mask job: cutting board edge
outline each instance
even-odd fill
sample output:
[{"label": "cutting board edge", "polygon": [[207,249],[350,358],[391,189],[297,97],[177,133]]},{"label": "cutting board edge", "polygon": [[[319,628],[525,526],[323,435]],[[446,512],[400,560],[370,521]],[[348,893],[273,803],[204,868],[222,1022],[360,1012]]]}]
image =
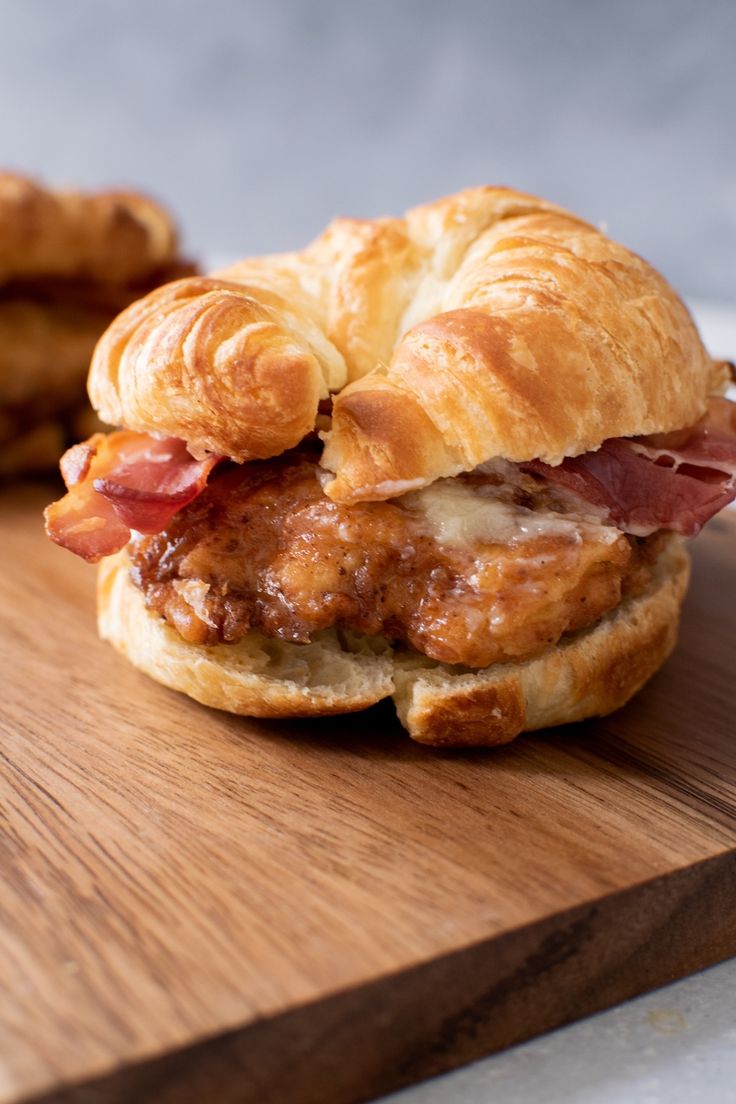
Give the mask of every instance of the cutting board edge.
[{"label": "cutting board edge", "polygon": [[[134,1061],[91,1080],[21,1096],[9,1096],[2,1104],[124,1104],[134,1098],[139,1104],[196,1104],[211,1097],[222,1104],[359,1104],[461,1066],[647,992],[736,955],[736,924],[724,925],[719,917],[736,914],[736,848],[596,899],[418,965],[195,1042],[140,1062]],[[403,1057],[393,1059],[391,1043],[399,1040]],[[695,927],[697,939],[686,938]],[[258,1066],[257,1079],[247,1079]]]}]

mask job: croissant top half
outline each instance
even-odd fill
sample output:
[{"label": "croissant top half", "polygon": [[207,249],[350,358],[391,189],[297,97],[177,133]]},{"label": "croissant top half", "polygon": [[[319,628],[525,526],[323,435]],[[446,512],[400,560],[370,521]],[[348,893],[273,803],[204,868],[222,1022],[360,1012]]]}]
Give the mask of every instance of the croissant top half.
[{"label": "croissant top half", "polygon": [[667,431],[694,423],[704,411],[714,368],[687,310],[672,288],[650,265],[585,222],[551,203],[504,188],[480,187],[410,210],[404,219],[337,220],[304,251],[247,260],[206,278],[188,278],[162,287],[123,312],[98,344],[90,375],[90,397],[106,422],[183,438],[195,454],[214,452],[240,461],[278,455],[314,429],[319,399],[334,393],[332,430],[327,434],[323,463],[335,475],[325,490],[343,501],[389,497],[500,456],[517,462],[537,458],[552,464],[600,445],[605,438]]}]

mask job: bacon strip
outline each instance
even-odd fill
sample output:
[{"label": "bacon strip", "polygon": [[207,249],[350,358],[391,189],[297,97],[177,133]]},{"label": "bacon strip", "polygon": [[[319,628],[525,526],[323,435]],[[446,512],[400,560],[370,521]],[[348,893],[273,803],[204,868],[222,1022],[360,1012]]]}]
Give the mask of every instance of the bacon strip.
[{"label": "bacon strip", "polygon": [[[608,520],[630,534],[643,536],[664,528],[689,536],[695,535],[710,517],[736,498],[736,405],[723,398],[713,398],[705,419],[690,429],[662,435],[605,441],[598,450],[567,459],[555,468],[535,460],[520,466],[572,491],[603,512]],[[213,468],[223,459],[211,456],[199,462],[189,454],[183,441],[173,438],[157,439],[129,431],[99,434],[67,451],[60,464],[69,493],[46,509],[46,530],[51,539],[92,563],[125,547],[132,531],[156,533],[164,529],[174,515],[201,493]]]},{"label": "bacon strip", "polygon": [[708,415],[690,430],[632,439],[632,448],[654,461],[671,460],[675,471],[684,465],[709,469],[732,476],[736,475],[736,404],[722,397],[714,397],[709,402]]},{"label": "bacon strip", "polygon": [[631,534],[645,536],[659,529],[668,529],[686,536],[694,536],[710,518],[736,498],[736,405],[723,398],[710,400],[708,413],[702,421],[690,429],[665,435],[605,441],[600,449],[564,461],[554,468],[535,460],[522,466],[575,493],[581,498],[604,511],[610,521]]},{"label": "bacon strip", "polygon": [[173,438],[159,439],[128,431],[119,431],[106,435],[99,433],[69,450],[61,460],[61,469],[69,492],[45,510],[46,530],[51,539],[90,562],[94,562],[121,549],[128,543],[132,529],[145,533],[155,533],[164,529],[174,515],[201,493],[213,468],[222,458],[213,456],[199,462],[189,454],[183,441]]}]

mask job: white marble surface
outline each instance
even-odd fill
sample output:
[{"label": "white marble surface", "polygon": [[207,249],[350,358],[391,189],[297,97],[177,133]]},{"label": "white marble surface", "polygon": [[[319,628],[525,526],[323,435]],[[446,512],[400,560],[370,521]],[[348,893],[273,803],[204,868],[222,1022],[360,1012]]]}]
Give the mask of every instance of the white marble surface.
[{"label": "white marble surface", "polygon": [[[636,1104],[736,1104],[736,958],[709,970],[439,1078],[382,1099],[381,1104]],[[695,301],[692,306],[706,343],[714,356],[736,358],[736,310]],[[728,916],[723,923],[733,924],[735,918]]]}]

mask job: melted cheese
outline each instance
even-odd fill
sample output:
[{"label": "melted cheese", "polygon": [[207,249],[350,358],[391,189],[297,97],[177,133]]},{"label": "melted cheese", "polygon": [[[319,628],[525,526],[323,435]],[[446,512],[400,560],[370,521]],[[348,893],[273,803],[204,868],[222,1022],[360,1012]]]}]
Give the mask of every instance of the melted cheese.
[{"label": "melted cheese", "polygon": [[616,528],[599,524],[589,520],[545,510],[533,510],[500,500],[500,488],[492,485],[472,486],[450,478],[437,482],[417,492],[405,496],[400,500],[408,509],[424,517],[433,536],[441,543],[458,546],[480,543],[517,544],[523,541],[545,536],[563,537],[575,544],[585,536],[608,542],[616,540],[619,534]]}]

